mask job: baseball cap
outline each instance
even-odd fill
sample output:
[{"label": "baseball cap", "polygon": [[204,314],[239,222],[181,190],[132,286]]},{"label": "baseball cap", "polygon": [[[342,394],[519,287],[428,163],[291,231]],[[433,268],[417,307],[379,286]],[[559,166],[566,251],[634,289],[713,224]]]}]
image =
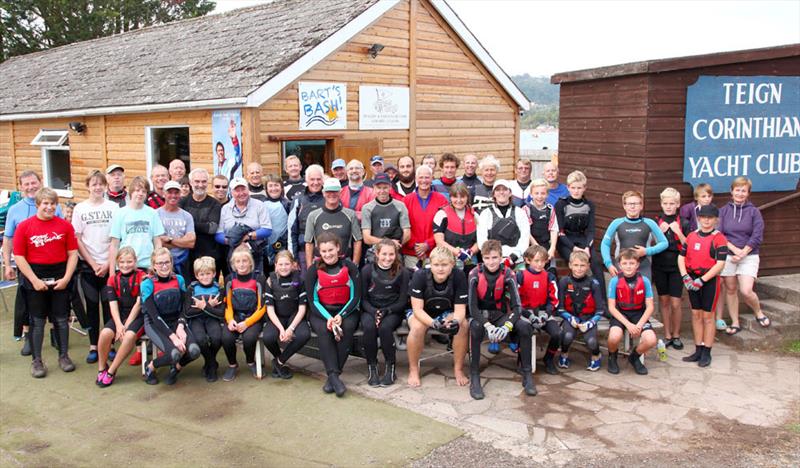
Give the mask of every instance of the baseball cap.
[{"label": "baseball cap", "polygon": [[382,156],[378,155],[374,155],[370,160],[370,164],[373,165],[377,163],[383,164],[384,162],[384,160]]},{"label": "baseball cap", "polygon": [[373,181],[373,185],[382,184],[380,183],[387,184],[391,184],[391,180],[389,176],[385,173],[379,173],[374,176]]},{"label": "baseball cap", "polygon": [[719,217],[719,210],[714,204],[708,204],[710,205],[701,206],[697,213],[697,217]]},{"label": "baseball cap", "polygon": [[118,164],[113,164],[108,166],[105,172],[107,174],[111,174],[113,171],[118,170],[125,171],[124,167]]},{"label": "baseball cap", "polygon": [[344,159],[337,159],[332,162],[331,169],[344,168],[346,168],[346,163]]},{"label": "baseball cap", "polygon": [[164,191],[167,191],[171,189],[175,189],[180,190],[181,186],[179,182],[170,180],[164,186]]},{"label": "baseball cap", "polygon": [[236,188],[240,186],[242,186],[247,187],[247,183],[244,178],[238,177],[239,178],[234,178],[230,183],[228,188],[232,191]]},{"label": "baseball cap", "polygon": [[398,171],[397,167],[393,164],[391,163],[387,163],[384,167],[384,171],[387,172],[391,170]]},{"label": "baseball cap", "polygon": [[337,179],[333,177],[328,177],[324,182],[322,190],[324,192],[333,192],[333,191],[337,192],[341,191],[341,182]]},{"label": "baseball cap", "polygon": [[513,190],[511,184],[508,180],[504,179],[499,179],[497,180],[496,180],[493,186],[493,191],[497,189],[499,186],[503,186],[509,189],[509,190]]}]

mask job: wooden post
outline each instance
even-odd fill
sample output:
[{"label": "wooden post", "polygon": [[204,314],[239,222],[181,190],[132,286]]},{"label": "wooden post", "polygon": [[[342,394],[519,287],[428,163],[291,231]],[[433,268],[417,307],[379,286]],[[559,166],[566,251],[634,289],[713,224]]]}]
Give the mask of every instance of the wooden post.
[{"label": "wooden post", "polygon": [[409,136],[408,144],[409,146],[408,153],[416,162],[416,35],[416,24],[417,6],[418,0],[410,0],[409,29]]},{"label": "wooden post", "polygon": [[242,116],[242,136],[243,140],[242,144],[243,156],[243,174],[246,173],[246,165],[251,162],[257,162],[262,164],[260,152],[260,144],[258,120],[259,108],[244,108],[241,110]]}]

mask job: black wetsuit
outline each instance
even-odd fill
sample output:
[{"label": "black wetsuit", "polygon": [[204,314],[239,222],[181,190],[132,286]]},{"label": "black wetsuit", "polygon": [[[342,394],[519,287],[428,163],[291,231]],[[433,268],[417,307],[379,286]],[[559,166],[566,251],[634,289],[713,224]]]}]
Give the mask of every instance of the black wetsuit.
[{"label": "black wetsuit", "polygon": [[[364,266],[361,272],[362,290],[361,313],[361,327],[363,331],[363,341],[365,354],[368,364],[377,365],[378,336],[380,336],[381,348],[387,364],[396,362],[396,354],[393,333],[402,322],[409,299],[408,293],[409,275],[408,271],[401,265],[398,274],[392,276],[389,270],[385,270],[373,263]],[[380,326],[376,325],[376,317],[380,314]]]}]

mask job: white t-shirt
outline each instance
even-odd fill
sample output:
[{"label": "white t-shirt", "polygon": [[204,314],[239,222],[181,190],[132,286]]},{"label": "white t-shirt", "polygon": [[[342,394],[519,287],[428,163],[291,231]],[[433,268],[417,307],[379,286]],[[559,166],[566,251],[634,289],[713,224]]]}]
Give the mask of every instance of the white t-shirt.
[{"label": "white t-shirt", "polygon": [[101,203],[96,205],[89,200],[78,203],[73,209],[72,224],[77,237],[80,238],[89,254],[96,263],[102,264],[107,263],[111,239],[110,238],[111,222],[114,212],[120,208],[116,203],[104,198]]}]

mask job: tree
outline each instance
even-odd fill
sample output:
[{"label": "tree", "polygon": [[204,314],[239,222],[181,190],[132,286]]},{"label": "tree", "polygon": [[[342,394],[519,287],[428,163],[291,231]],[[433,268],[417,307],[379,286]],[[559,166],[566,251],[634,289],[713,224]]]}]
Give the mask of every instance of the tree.
[{"label": "tree", "polygon": [[205,15],[216,7],[214,0],[0,0],[0,62],[12,57],[72,43],[116,34],[148,26]]}]

